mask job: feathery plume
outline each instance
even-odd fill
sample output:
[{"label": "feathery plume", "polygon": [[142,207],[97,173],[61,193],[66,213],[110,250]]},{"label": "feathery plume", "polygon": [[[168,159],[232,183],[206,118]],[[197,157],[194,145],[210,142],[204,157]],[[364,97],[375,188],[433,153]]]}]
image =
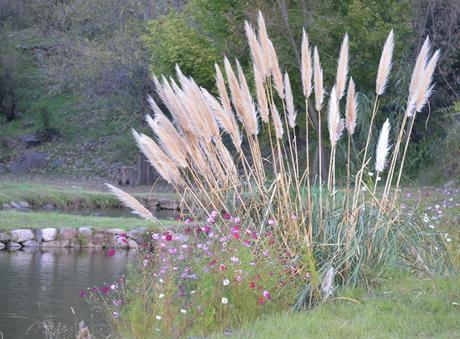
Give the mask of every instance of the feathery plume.
[{"label": "feathery plume", "polygon": [[224,109],[230,113],[232,112],[231,104],[226,87],[223,75],[222,74],[221,70],[217,63],[216,62],[215,67],[216,75],[215,73],[216,82],[216,86],[218,90],[219,96],[221,103],[224,108]]},{"label": "feathery plume", "polygon": [[256,35],[253,29],[250,24],[246,21],[245,22],[245,28],[246,34],[250,48],[252,58],[254,66],[258,68],[261,74],[265,74],[266,72],[265,61],[264,59],[262,50]]},{"label": "feathery plume", "polygon": [[273,123],[275,131],[275,135],[277,139],[282,139],[283,135],[283,129],[281,119],[278,111],[276,107],[276,105],[272,105],[271,108]]},{"label": "feathery plume", "polygon": [[310,50],[308,37],[304,29],[303,30],[301,50],[301,56],[302,60],[301,65],[302,80],[303,94],[307,98],[311,95],[312,89],[312,74],[313,72],[312,67],[312,63],[311,54]]},{"label": "feathery plume", "polygon": [[394,46],[394,34],[392,29],[387,38],[383,48],[380,60],[379,65],[376,81],[376,95],[383,95],[384,91],[385,91],[389,75],[392,65],[392,58]]},{"label": "feathery plume", "polygon": [[336,87],[334,86],[331,92],[329,101],[328,120],[328,124],[329,134],[331,145],[334,147],[340,138],[342,134],[344,126],[343,121],[340,117],[339,109],[339,105],[336,92]]},{"label": "feathery plume", "polygon": [[417,89],[423,76],[425,67],[426,67],[427,63],[428,54],[431,47],[430,38],[427,36],[421,48],[417,58],[411,78],[409,89],[409,98],[413,99],[413,95]]},{"label": "feathery plume", "polygon": [[380,134],[376,150],[376,159],[375,168],[377,172],[382,172],[385,168],[387,160],[387,156],[390,148],[389,143],[389,138],[390,124],[388,118],[383,125]]},{"label": "feathery plume", "polygon": [[261,53],[264,60],[265,69],[260,71],[263,71],[262,75],[264,80],[269,75],[272,67],[271,55],[270,50],[270,45],[269,47],[270,41],[266,28],[265,21],[261,12],[262,11],[258,11],[258,33],[259,41],[261,48]]},{"label": "feathery plume", "polygon": [[155,169],[168,183],[181,184],[182,182],[180,174],[176,166],[173,162],[153,140],[144,134],[140,134],[133,130],[133,134],[140,149],[144,154],[151,164]]},{"label": "feathery plume", "polygon": [[275,88],[277,92],[281,99],[284,99],[284,92],[283,77],[280,68],[276,51],[271,41],[269,39],[269,49],[270,57],[272,68],[272,74],[274,82]]},{"label": "feathery plume", "polygon": [[225,69],[230,90],[232,100],[233,104],[236,109],[237,116],[240,121],[244,123],[242,116],[243,116],[245,108],[244,108],[242,95],[240,86],[238,80],[228,59],[225,56],[224,61],[224,65]]},{"label": "feathery plume", "polygon": [[259,69],[254,65],[254,78],[256,89],[256,93],[258,106],[259,114],[261,118],[264,123],[268,123],[269,121],[269,114],[268,101],[265,90],[263,81],[263,77]]},{"label": "feathery plume", "polygon": [[348,34],[345,34],[341,47],[338,62],[336,79],[336,83],[337,99],[340,100],[344,93],[346,85],[348,69],[349,53],[349,39]]},{"label": "feathery plume", "polygon": [[218,101],[215,97],[210,94],[205,88],[201,88],[204,96],[213,113],[215,118],[221,129],[222,129],[229,134],[235,147],[239,150],[241,149],[241,138],[237,124],[232,112],[228,112]]},{"label": "feathery plume", "polygon": [[243,102],[244,113],[243,118],[245,126],[250,134],[255,135],[259,132],[258,127],[259,129],[258,123],[257,114],[253,100],[248,86],[246,80],[245,76],[240,63],[236,60],[237,69],[239,82],[240,83],[241,95]]},{"label": "feathery plume", "polygon": [[141,217],[146,220],[156,220],[156,219],[149,210],[146,209],[139,201],[129,194],[118,188],[110,184],[107,183],[105,184],[112,193],[117,196],[118,199],[127,207],[131,209],[133,213]]},{"label": "feathery plume", "polygon": [[350,78],[347,92],[346,105],[346,127],[349,135],[351,136],[354,132],[356,126],[357,112],[357,97],[355,94],[355,86],[354,82],[352,78]]},{"label": "feathery plume", "polygon": [[293,96],[291,87],[289,77],[287,72],[285,72],[284,78],[285,94],[286,104],[287,116],[289,125],[291,128],[295,128],[297,112],[296,112],[294,107]]},{"label": "feathery plume", "polygon": [[175,163],[178,166],[184,168],[188,167],[187,158],[187,144],[183,140],[181,135],[177,131],[169,120],[162,112],[155,113],[155,119],[153,119],[148,115],[146,115],[146,120],[148,124],[153,131],[157,136],[163,149],[167,154]]},{"label": "feathery plume", "polygon": [[417,93],[415,97],[415,112],[421,112],[421,111],[431,95],[433,87],[432,80],[433,74],[439,60],[440,55],[440,51],[438,49],[433,55],[424,70],[424,73],[417,90]]},{"label": "feathery plume", "polygon": [[315,47],[314,50],[314,78],[315,100],[315,107],[318,112],[321,110],[322,105],[324,96],[323,79],[323,72],[321,67],[320,60],[317,47]]}]

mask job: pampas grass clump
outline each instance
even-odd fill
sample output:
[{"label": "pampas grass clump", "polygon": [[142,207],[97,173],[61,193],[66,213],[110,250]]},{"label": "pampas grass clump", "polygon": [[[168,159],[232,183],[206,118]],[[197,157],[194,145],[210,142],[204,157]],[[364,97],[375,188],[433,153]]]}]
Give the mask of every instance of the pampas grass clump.
[{"label": "pampas grass clump", "polygon": [[[383,48],[376,75],[376,96],[371,115],[365,147],[354,155],[350,146],[356,126],[357,115],[368,112],[358,112],[356,85],[349,73],[349,35],[345,34],[339,54],[335,84],[329,84],[329,92],[324,84],[319,49],[311,46],[307,33],[303,30],[301,50],[301,79],[305,105],[296,107],[288,73],[282,71],[275,48],[267,32],[263,15],[259,13],[256,29],[246,21],[245,28],[251,53],[254,84],[250,84],[238,60],[224,59],[222,71],[219,65],[215,64],[217,96],[202,88],[176,66],[177,80],[153,77],[158,97],[172,116],[171,122],[152,97],[147,98],[154,114],[146,119],[157,139],[134,132],[135,138],[141,150],[160,175],[175,188],[189,208],[189,212],[199,217],[214,210],[241,216],[243,225],[263,231],[270,230],[275,234],[279,245],[301,259],[307,277],[305,283],[309,288],[299,305],[323,294],[329,295],[334,281],[342,283],[356,283],[363,279],[366,269],[380,267],[391,258],[396,258],[395,251],[407,248],[391,242],[403,241],[401,234],[408,229],[402,226],[397,201],[401,176],[410,137],[403,138],[408,122],[410,134],[417,113],[423,109],[433,90],[432,77],[439,58],[439,50],[430,57],[430,43],[428,37],[419,53],[410,84],[406,112],[395,141],[390,140],[390,125],[388,120],[381,126],[375,126],[379,99],[388,89],[394,48],[394,32],[390,31]],[[312,142],[322,147],[323,140],[322,121],[327,118],[330,152],[327,184],[322,182],[321,165],[318,177],[311,177],[309,150]],[[346,128],[348,149],[346,187],[339,187],[336,180],[336,151]],[[306,114],[306,167],[300,167],[295,125],[299,114]],[[110,186],[111,190],[129,207],[145,219],[153,219],[152,215],[135,200],[120,190]],[[314,107],[318,117],[317,141],[310,140],[309,107]],[[271,154],[267,157],[263,156],[258,135],[261,130],[267,131]],[[373,167],[377,171],[373,191],[363,176]],[[351,173],[349,164],[352,157],[358,157],[361,164],[355,173]],[[413,245],[417,262],[425,260],[422,246]],[[381,128],[374,161],[370,144]],[[327,117],[322,107],[328,95]],[[223,134],[228,134],[231,145],[223,142]],[[386,181],[380,181],[380,176],[386,176]],[[250,88],[254,85],[255,99]]]}]

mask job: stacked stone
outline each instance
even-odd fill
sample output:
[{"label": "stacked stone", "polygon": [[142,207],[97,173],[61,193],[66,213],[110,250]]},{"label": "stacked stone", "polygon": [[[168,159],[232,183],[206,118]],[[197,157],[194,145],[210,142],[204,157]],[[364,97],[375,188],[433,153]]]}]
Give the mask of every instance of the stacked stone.
[{"label": "stacked stone", "polygon": [[90,227],[70,228],[72,227],[53,228],[51,227],[33,230],[31,229],[18,229],[7,232],[0,231],[0,250],[4,249],[15,250],[26,248],[96,248],[100,249],[107,248],[117,248],[138,249],[139,245],[143,238],[148,232],[148,227],[143,227],[127,231],[115,228],[100,230],[96,230]]}]

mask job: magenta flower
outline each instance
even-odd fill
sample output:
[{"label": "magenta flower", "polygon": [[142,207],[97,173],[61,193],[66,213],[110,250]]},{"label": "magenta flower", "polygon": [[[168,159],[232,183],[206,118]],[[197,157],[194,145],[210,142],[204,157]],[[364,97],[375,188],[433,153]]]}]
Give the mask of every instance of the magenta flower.
[{"label": "magenta flower", "polygon": [[258,304],[263,305],[265,303],[263,298],[261,297],[259,297],[258,302]]},{"label": "magenta flower", "polygon": [[83,297],[81,298],[85,297],[85,293],[86,295],[85,291],[81,290],[83,291],[80,291],[80,297]]},{"label": "magenta flower", "polygon": [[109,292],[110,288],[108,286],[104,286],[102,289],[102,292],[105,293]]},{"label": "magenta flower", "polygon": [[115,250],[113,249],[109,249],[107,253],[107,255],[111,257],[115,255]]},{"label": "magenta flower", "polygon": [[266,299],[271,300],[271,296],[269,292],[266,290],[264,290],[263,293],[263,295]]},{"label": "magenta flower", "polygon": [[229,213],[225,213],[223,216],[223,219],[226,220],[230,220],[231,219],[231,215]]}]

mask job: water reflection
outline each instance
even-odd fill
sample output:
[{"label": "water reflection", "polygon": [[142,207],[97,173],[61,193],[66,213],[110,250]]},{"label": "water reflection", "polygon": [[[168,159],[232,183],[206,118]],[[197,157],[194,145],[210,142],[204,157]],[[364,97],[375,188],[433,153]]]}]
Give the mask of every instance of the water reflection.
[{"label": "water reflection", "polygon": [[[101,286],[116,280],[126,272],[129,261],[135,256],[134,252],[123,252],[119,251],[112,257],[107,256],[104,251],[96,250],[87,250],[57,249],[44,252],[38,250],[29,252],[21,251],[0,251],[0,330],[5,338],[39,338],[43,337],[40,331],[35,326],[26,336],[26,331],[33,323],[42,321],[47,317],[72,327],[82,319],[95,333],[103,330],[104,324],[102,316],[90,307],[79,295],[80,290],[93,286]],[[72,314],[71,307],[75,310],[76,316]]]}]

